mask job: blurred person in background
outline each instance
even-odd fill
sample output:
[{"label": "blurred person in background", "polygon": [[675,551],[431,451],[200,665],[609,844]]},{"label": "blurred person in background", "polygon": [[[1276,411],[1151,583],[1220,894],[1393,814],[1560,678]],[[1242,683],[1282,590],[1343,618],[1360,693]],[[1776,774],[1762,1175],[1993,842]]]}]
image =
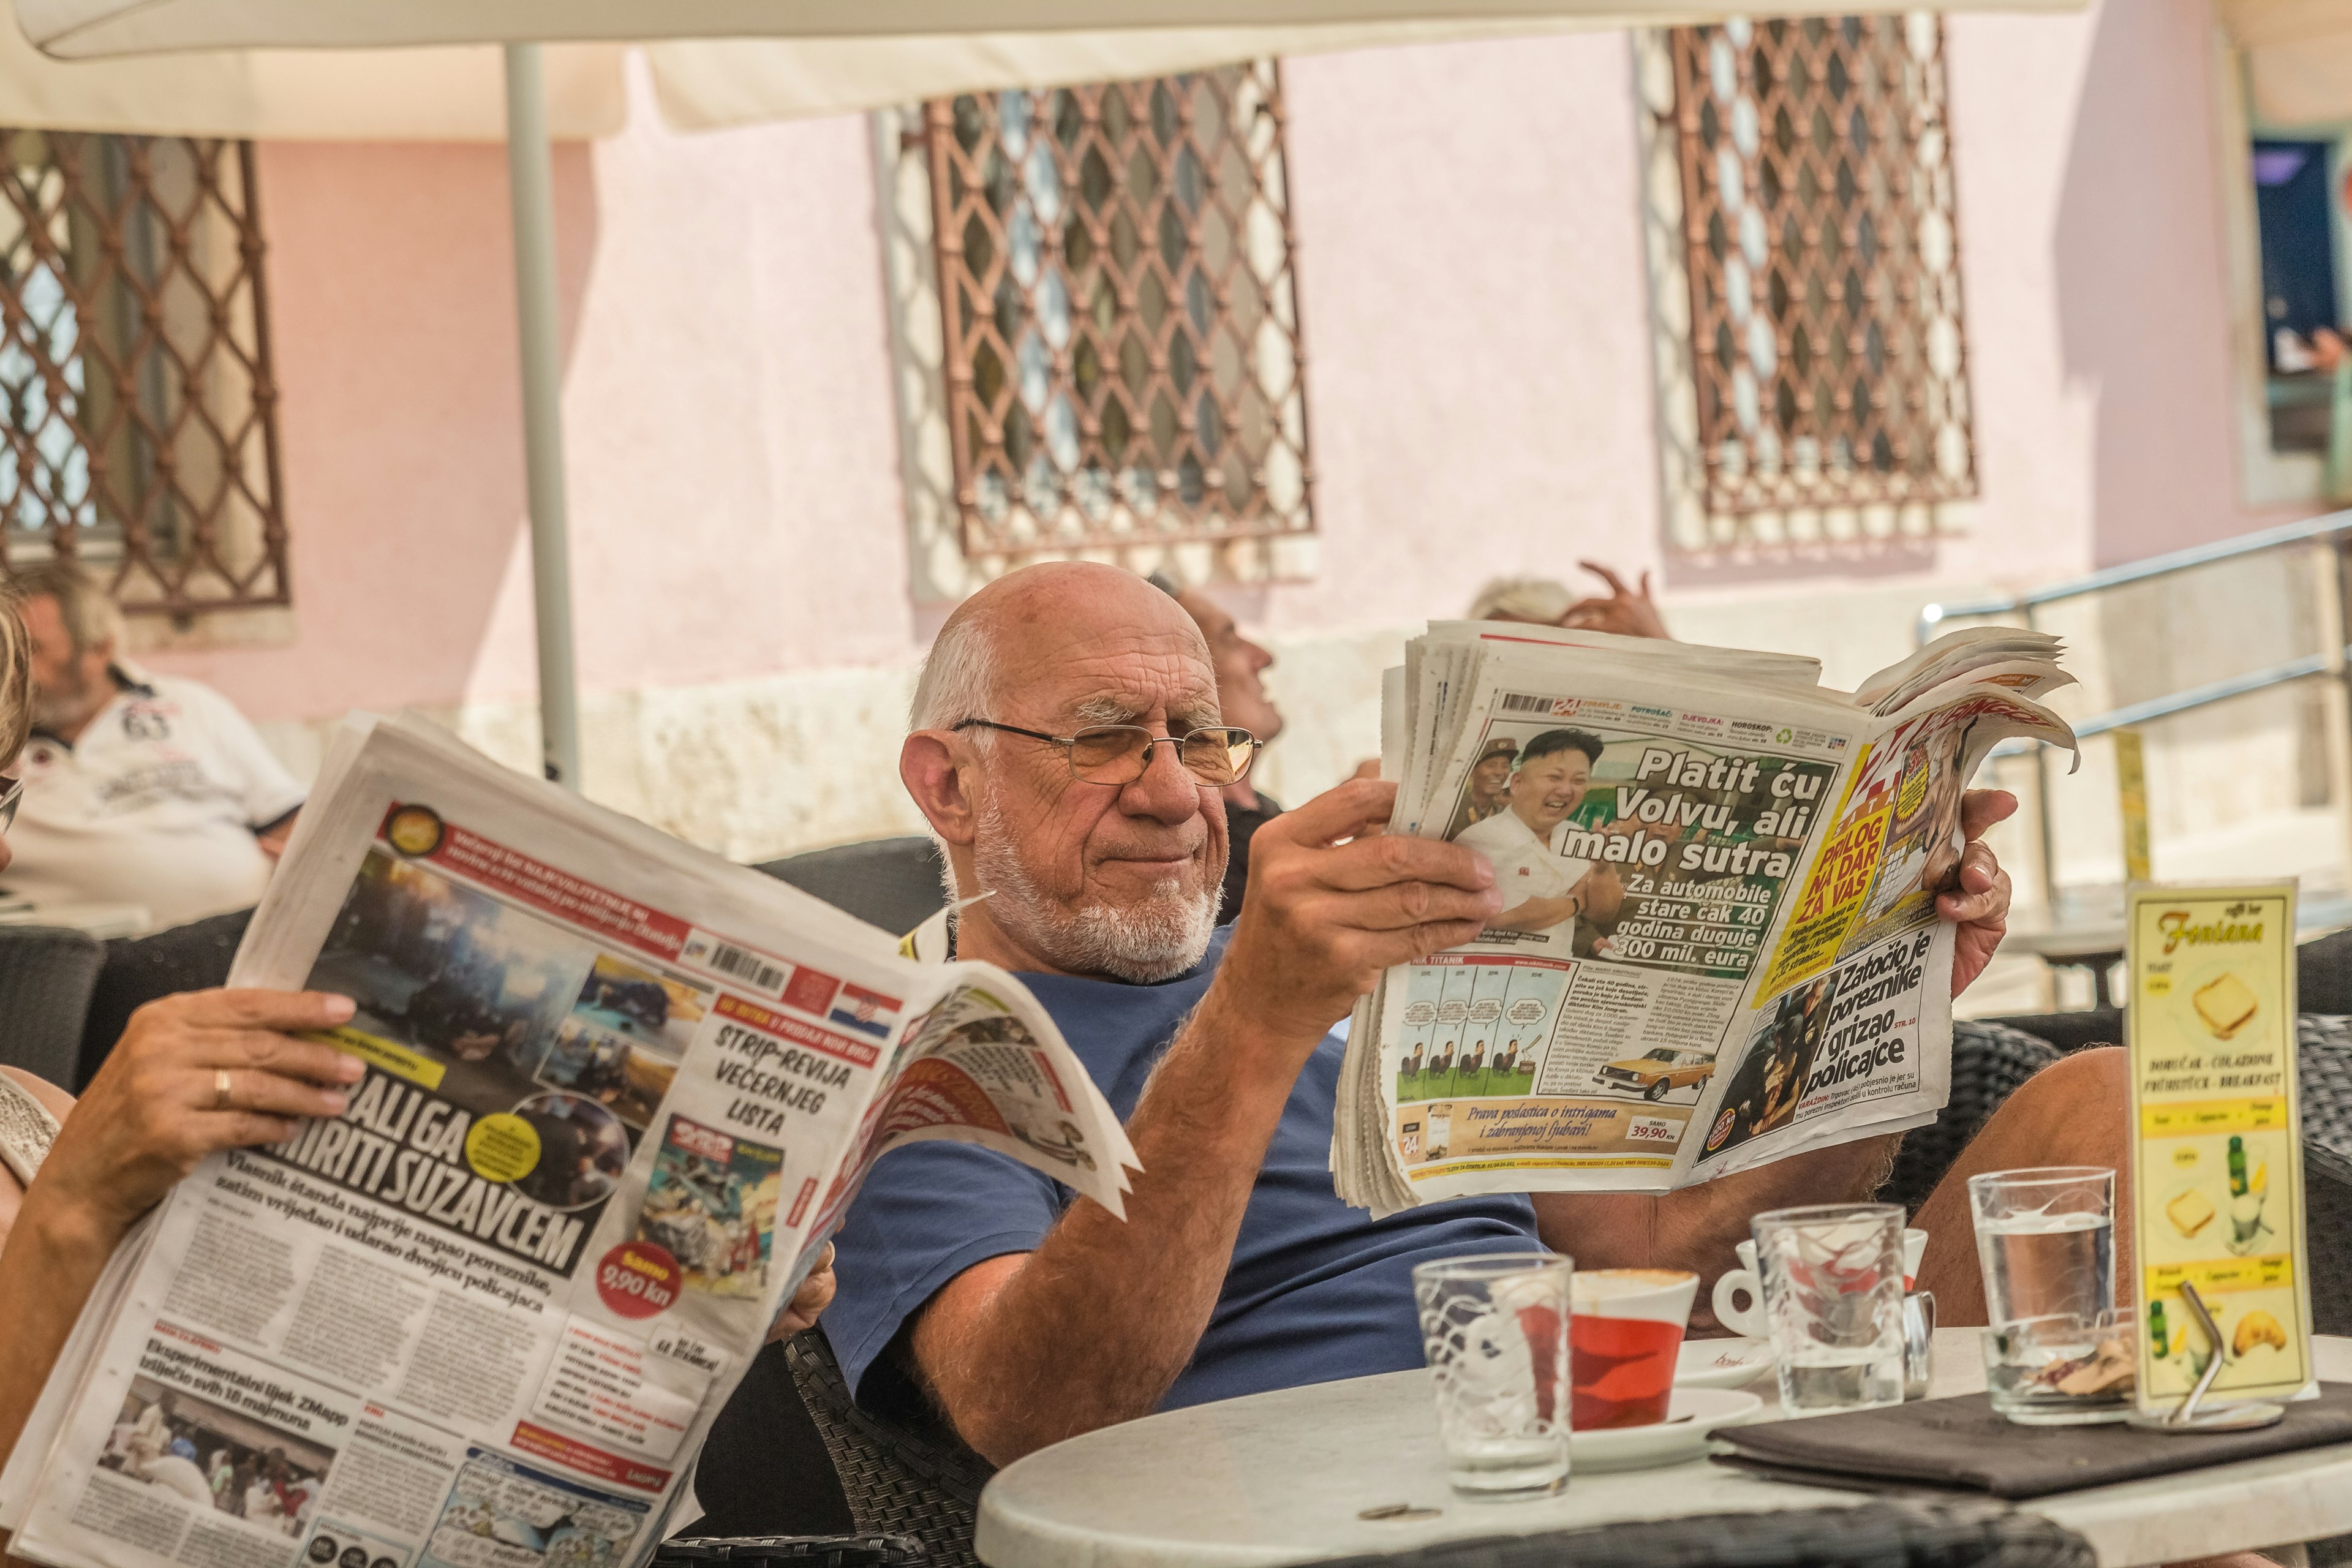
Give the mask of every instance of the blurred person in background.
[{"label": "blurred person in background", "polygon": [[228,699],[193,679],[140,676],[122,665],[123,619],[103,586],[76,563],[54,561],[15,573],[10,580],[31,642],[32,732],[23,758],[24,794],[14,834],[16,861],[0,886],[37,905],[98,904],[144,907],[158,930],[256,905],[306,793]]},{"label": "blurred person in background", "polygon": [[[348,1087],[363,1074],[359,1058],[296,1035],[336,1026],[353,1016],[350,998],[321,993],[239,989],[184,993],[142,1006],[79,1101],[37,1079],[0,1068],[0,1463],[14,1446],[88,1297],[121,1239],[201,1160],[222,1150],[277,1143],[292,1135],[300,1118],[341,1116]],[[0,585],[0,874],[10,868],[9,826],[23,787],[16,769],[32,721],[32,645],[13,593]],[[832,1298],[831,1247],[771,1331],[778,1338],[810,1326]]]},{"label": "blurred person in background", "polygon": [[[1216,677],[1223,721],[1248,730],[1262,742],[1271,742],[1283,731],[1284,719],[1265,691],[1260,676],[1276,662],[1271,652],[1243,636],[1234,616],[1201,590],[1182,588],[1165,573],[1154,573],[1149,580],[1177,601],[1206,639]],[[1228,923],[1238,912],[1247,876],[1250,840],[1258,828],[1283,811],[1279,803],[1257,789],[1245,778],[1223,789],[1230,847],[1216,923]]]},{"label": "blurred person in background", "polygon": [[1481,591],[1469,611],[1470,619],[1510,621],[1599,631],[1622,636],[1673,640],[1652,598],[1650,574],[1643,572],[1638,589],[1629,586],[1612,569],[1593,561],[1580,561],[1580,567],[1603,580],[1611,591],[1609,595],[1577,598],[1572,590],[1556,581],[1536,578],[1496,579]]}]

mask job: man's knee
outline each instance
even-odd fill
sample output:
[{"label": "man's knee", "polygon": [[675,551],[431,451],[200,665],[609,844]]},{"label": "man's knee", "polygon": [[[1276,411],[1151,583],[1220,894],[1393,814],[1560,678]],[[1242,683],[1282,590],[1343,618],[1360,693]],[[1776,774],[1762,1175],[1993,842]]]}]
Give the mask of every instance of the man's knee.
[{"label": "man's knee", "polygon": [[2014,1092],[1988,1126],[1987,1131],[2008,1121],[2042,1129],[2073,1143],[2111,1140],[2127,1131],[2129,1073],[2128,1052],[2121,1047],[2102,1047],[2074,1052],[2037,1072]]}]

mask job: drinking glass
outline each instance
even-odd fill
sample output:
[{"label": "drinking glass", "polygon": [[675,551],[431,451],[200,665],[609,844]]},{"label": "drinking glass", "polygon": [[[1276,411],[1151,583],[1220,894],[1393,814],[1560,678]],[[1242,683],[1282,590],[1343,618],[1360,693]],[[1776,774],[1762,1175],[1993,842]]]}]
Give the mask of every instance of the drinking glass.
[{"label": "drinking glass", "polygon": [[1765,1313],[1775,1349],[1783,1412],[1791,1416],[1881,1407],[1904,1402],[1904,1209],[1892,1205],[1831,1205],[1769,1211],[1751,1221],[1763,1289]]},{"label": "drinking glass", "polygon": [[1980,1330],[1991,1406],[2013,1424],[2028,1425],[2080,1425],[2120,1421],[2136,1407],[2137,1328],[2129,1312],[2107,1311],[2090,1317],[2066,1313],[2007,1321]]},{"label": "drinking glass", "polygon": [[1412,1271],[1450,1481],[1465,1497],[1498,1500],[1549,1495],[1565,1485],[1570,1463],[1571,1259],[1552,1253],[1513,1253],[1466,1257],[1420,1264]]},{"label": "drinking glass", "polygon": [[2030,1319],[2070,1316],[2088,1321],[2111,1311],[2115,1305],[2114,1171],[2098,1167],[2049,1167],[1980,1173],[1968,1182],[1990,1324],[1996,1327]]}]

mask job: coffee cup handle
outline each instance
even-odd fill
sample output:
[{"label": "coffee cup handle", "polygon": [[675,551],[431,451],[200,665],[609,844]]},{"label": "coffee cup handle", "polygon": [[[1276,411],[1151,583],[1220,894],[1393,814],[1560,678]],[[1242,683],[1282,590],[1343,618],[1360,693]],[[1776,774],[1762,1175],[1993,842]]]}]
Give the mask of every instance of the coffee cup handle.
[{"label": "coffee cup handle", "polygon": [[[1769,1338],[1769,1325],[1763,1314],[1760,1283],[1756,1273],[1737,1268],[1719,1277],[1713,1289],[1712,1304],[1716,1318],[1727,1328],[1750,1338]],[[1738,1297],[1744,1291],[1753,1304],[1744,1309],[1738,1305]]]}]

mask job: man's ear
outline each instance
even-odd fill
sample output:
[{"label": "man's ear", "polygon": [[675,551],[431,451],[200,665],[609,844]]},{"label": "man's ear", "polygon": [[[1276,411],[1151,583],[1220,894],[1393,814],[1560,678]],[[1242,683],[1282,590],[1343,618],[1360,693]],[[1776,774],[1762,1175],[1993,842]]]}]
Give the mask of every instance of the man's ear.
[{"label": "man's ear", "polygon": [[971,799],[964,788],[957,753],[961,750],[944,731],[920,730],[907,736],[902,745],[899,772],[903,785],[939,837],[952,846],[969,847],[975,837],[975,812]]}]

